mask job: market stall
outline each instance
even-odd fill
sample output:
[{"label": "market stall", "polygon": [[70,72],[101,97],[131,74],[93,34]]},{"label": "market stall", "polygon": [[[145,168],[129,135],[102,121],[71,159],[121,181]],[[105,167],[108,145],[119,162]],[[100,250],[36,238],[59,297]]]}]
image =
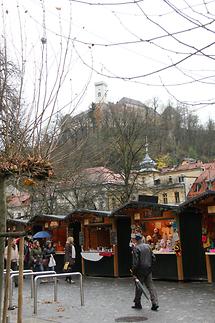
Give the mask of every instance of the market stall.
[{"label": "market stall", "polygon": [[[180,216],[181,230],[184,236],[182,248],[184,257],[183,261],[184,265],[185,278],[190,280],[194,279],[198,279],[202,280],[206,279],[210,282],[215,282],[215,208],[215,191],[207,191],[200,194],[183,203],[180,207]],[[184,233],[186,228],[186,234]]]},{"label": "market stall", "polygon": [[[114,221],[110,216],[111,212],[100,211],[94,210],[76,210],[70,214],[67,218],[69,222],[69,230],[74,227],[75,222],[80,222],[79,231],[79,243],[80,254],[76,254],[77,262],[80,255],[81,261],[82,273],[87,275],[96,276],[118,276],[117,269],[117,260],[115,240]],[[78,233],[73,231],[73,235]],[[77,242],[76,244],[76,251],[77,249]]]},{"label": "market stall", "polygon": [[[56,252],[55,256],[56,264],[56,268],[55,268],[57,272],[62,272],[64,261],[64,249],[66,241],[68,234],[68,225],[66,221],[66,216],[64,215],[36,215],[30,219],[29,224],[31,227],[32,234],[34,234],[42,230],[46,231],[50,233],[50,239],[52,242]],[[42,240],[41,242],[42,246],[45,242],[45,240]]]},{"label": "market stall", "polygon": [[[183,280],[182,257],[181,258],[180,242],[177,213],[178,206],[173,206],[154,203],[149,202],[131,201],[115,211],[114,215],[119,219],[125,217],[130,217],[130,253],[132,246],[132,239],[135,235],[135,233],[140,232],[145,237],[146,241],[150,246],[156,255],[156,262],[153,268],[153,277],[159,279]],[[120,252],[124,238],[120,239],[122,233],[118,232],[118,246]],[[121,256],[119,252],[119,268],[122,267],[120,263]],[[121,270],[119,269],[119,275],[121,275]],[[125,245],[123,249],[127,249]],[[119,224],[117,227],[120,230]],[[128,253],[127,258],[130,257]]]},{"label": "market stall", "polygon": [[7,231],[13,231],[11,232],[20,231],[27,231],[28,229],[28,222],[27,220],[19,219],[14,219],[8,218],[10,219],[7,219],[6,223]]}]

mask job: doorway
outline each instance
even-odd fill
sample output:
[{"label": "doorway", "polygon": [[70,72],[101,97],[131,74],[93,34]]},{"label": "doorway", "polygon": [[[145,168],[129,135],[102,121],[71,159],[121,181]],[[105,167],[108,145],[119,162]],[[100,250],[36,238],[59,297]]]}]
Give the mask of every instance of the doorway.
[{"label": "doorway", "polygon": [[131,249],[129,246],[131,234],[131,221],[130,217],[118,217],[117,220],[117,232],[118,252],[118,266],[119,276],[121,277],[126,276],[130,276],[130,271],[132,263],[132,260]]},{"label": "doorway", "polygon": [[74,239],[74,244],[76,252],[76,262],[74,267],[74,271],[82,272],[81,259],[81,246],[79,242],[79,234],[81,231],[81,223],[77,221],[74,222],[70,223],[68,227],[68,236],[72,236]]},{"label": "doorway", "polygon": [[180,233],[182,252],[183,262],[184,280],[198,280],[207,279],[205,259],[205,255],[202,243],[202,217],[196,209],[192,208],[186,210],[186,212],[180,215]]}]

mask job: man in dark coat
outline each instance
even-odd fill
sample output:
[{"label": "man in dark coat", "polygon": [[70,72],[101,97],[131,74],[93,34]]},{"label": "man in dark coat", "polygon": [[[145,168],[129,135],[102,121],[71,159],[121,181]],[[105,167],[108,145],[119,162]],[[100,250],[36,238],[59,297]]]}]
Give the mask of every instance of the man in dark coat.
[{"label": "man in dark coat", "polygon": [[[151,310],[157,310],[159,306],[158,303],[158,299],[156,290],[154,284],[152,280],[152,265],[155,260],[155,256],[152,251],[149,245],[144,243],[142,235],[138,232],[135,236],[136,245],[133,248],[132,258],[133,262],[132,270],[133,274],[137,277],[142,284],[144,283],[149,292],[152,305]],[[142,289],[136,282],[134,305],[132,308],[139,309],[143,308],[142,307],[141,303]]]}]

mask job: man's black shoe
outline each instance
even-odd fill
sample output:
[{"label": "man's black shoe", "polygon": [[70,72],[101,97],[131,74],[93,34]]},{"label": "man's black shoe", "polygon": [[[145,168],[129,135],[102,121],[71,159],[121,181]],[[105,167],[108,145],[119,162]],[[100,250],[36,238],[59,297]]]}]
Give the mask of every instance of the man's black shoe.
[{"label": "man's black shoe", "polygon": [[159,306],[155,304],[153,304],[151,308],[151,310],[156,311],[158,310]]},{"label": "man's black shoe", "polygon": [[131,307],[134,309],[142,309],[142,305],[138,303],[134,303],[136,304]]}]

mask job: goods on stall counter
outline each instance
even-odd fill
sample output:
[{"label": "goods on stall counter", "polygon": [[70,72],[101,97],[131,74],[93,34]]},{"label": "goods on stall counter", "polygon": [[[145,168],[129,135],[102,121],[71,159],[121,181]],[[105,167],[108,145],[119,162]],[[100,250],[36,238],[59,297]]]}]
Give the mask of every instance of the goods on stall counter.
[{"label": "goods on stall counter", "polygon": [[151,236],[149,235],[147,235],[146,239],[146,243],[150,244],[153,243],[153,240]]},{"label": "goods on stall counter", "polygon": [[177,241],[173,249],[174,249],[174,250],[176,254],[176,256],[181,256],[181,248],[180,241]]},{"label": "goods on stall counter", "polygon": [[166,243],[166,245],[167,251],[172,252],[173,251],[172,240],[170,239],[168,239]]},{"label": "goods on stall counter", "polygon": [[174,228],[173,237],[172,236],[173,242],[179,241],[180,239],[179,240],[179,235],[177,230],[178,229]]},{"label": "goods on stall counter", "polygon": [[159,251],[161,252],[165,252],[166,250],[166,241],[163,239],[161,239],[160,244],[160,250]]}]

